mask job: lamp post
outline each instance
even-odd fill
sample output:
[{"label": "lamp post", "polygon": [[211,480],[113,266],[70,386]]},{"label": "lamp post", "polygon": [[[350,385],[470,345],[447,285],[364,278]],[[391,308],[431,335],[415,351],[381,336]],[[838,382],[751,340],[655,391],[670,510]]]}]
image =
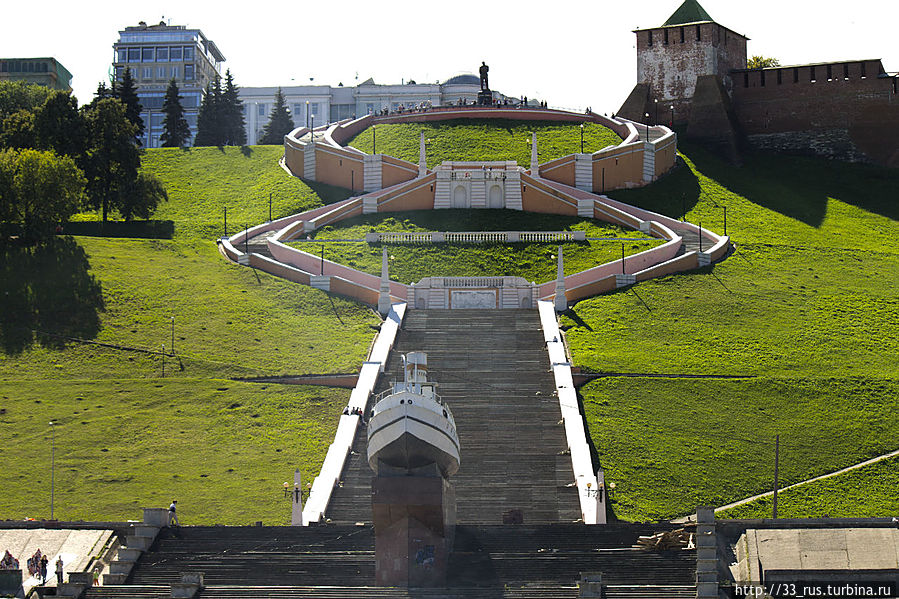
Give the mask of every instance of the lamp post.
[{"label": "lamp post", "polygon": [[655,114],[655,122],[658,123],[658,98],[656,98],[655,100],[654,98]]},{"label": "lamp post", "polygon": [[311,121],[311,130],[310,128],[311,143],[314,143],[314,119],[315,115],[313,114],[314,115],[310,115]]},{"label": "lamp post", "polygon": [[372,128],[373,148],[372,155],[374,155],[377,153],[376,150],[376,126],[372,124]]},{"label": "lamp post", "polygon": [[55,432],[54,421],[50,421],[49,424],[51,428],[51,497],[50,506],[51,510],[50,519],[55,520],[54,513],[55,485]]},{"label": "lamp post", "polygon": [[580,153],[583,154],[584,152],[584,123],[580,123]]},{"label": "lamp post", "polygon": [[173,315],[171,318],[171,352],[173,356],[175,352],[175,318]]},{"label": "lamp post", "polygon": [[671,114],[670,121],[670,126],[673,127],[674,113],[674,107],[673,103],[670,107]]},{"label": "lamp post", "polygon": [[308,99],[305,103],[306,109],[306,124],[307,130],[309,127],[309,115],[310,117],[309,110],[309,103]]},{"label": "lamp post", "polygon": [[647,122],[643,125],[645,125],[646,140],[648,143],[649,139],[649,132],[648,134],[649,125],[648,123],[650,115],[647,111],[644,116]]}]

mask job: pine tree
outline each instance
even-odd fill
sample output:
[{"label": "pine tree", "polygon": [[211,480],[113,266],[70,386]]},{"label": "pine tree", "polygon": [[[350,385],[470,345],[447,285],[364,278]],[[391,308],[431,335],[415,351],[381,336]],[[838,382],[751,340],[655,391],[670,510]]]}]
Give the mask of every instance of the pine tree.
[{"label": "pine tree", "polygon": [[144,131],[144,124],[141,117],[142,107],[138,98],[136,86],[132,77],[130,68],[126,67],[119,87],[113,87],[113,97],[117,98],[125,105],[127,118],[137,129],[136,138],[140,146],[140,139],[143,135]]},{"label": "pine tree", "polygon": [[239,88],[234,82],[230,70],[226,70],[225,89],[221,92],[222,108],[221,112],[223,131],[223,144],[241,146],[246,145],[246,138],[245,123],[243,115],[243,104],[239,97]]},{"label": "pine tree", "polygon": [[163,147],[183,147],[189,143],[191,136],[189,126],[185,118],[178,87],[174,78],[172,78],[166,92],[163,106],[163,110],[165,114],[163,125],[164,125],[164,131],[161,137]]},{"label": "pine tree", "polygon": [[279,145],[283,143],[283,137],[295,128],[290,112],[286,105],[285,99],[281,88],[279,87],[274,98],[274,106],[271,112],[269,121],[264,128],[264,134],[259,143],[265,145]]},{"label": "pine tree", "polygon": [[203,95],[197,119],[197,134],[194,140],[194,146],[218,146],[222,145],[220,109],[221,111],[220,92],[220,79],[217,75],[214,81],[208,83]]}]

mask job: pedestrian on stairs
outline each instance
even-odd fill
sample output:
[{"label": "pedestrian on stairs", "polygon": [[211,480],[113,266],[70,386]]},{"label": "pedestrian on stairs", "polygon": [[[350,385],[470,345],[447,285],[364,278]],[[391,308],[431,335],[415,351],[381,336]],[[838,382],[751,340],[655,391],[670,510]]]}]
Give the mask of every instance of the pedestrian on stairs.
[{"label": "pedestrian on stairs", "polygon": [[63,584],[64,572],[64,564],[61,555],[60,555],[57,560],[55,564],[56,569],[57,585]]},{"label": "pedestrian on stairs", "polygon": [[173,500],[169,507],[168,516],[169,514],[169,526],[180,526],[180,524],[176,512],[176,508],[177,500]]}]

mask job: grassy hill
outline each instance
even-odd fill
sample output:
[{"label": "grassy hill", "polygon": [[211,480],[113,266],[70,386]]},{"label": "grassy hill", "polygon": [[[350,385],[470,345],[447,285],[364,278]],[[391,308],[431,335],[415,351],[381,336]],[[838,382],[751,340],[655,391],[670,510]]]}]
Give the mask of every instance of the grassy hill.
[{"label": "grassy hill", "polygon": [[[372,153],[374,140],[377,152],[417,163],[419,159],[420,133],[424,130],[427,147],[427,165],[431,169],[444,161],[458,160],[513,161],[524,167],[530,167],[531,152],[530,147],[531,131],[537,134],[538,153],[541,163],[581,151],[581,126],[572,123],[528,122],[486,119],[460,119],[441,123],[412,123],[375,125],[361,132],[347,144],[367,153]],[[620,144],[622,139],[610,129],[588,122],[584,128],[584,152],[595,152],[607,146]]]},{"label": "grassy hill", "polygon": [[[156,217],[173,223],[174,235],[162,224],[133,227],[82,225],[96,232],[34,248],[5,248],[0,255],[0,291],[5,302],[0,324],[0,427],[7,440],[0,519],[49,515],[49,420],[57,421],[56,513],[59,518],[136,518],[139,506],[164,505],[177,496],[187,523],[284,523],[289,516],[279,486],[299,466],[308,482],[317,473],[348,390],[246,384],[231,377],[355,370],[363,358],[378,319],[364,306],[226,263],[213,242],[223,231],[226,206],[230,230],[267,220],[270,192],[274,218],[347,196],[347,191],[292,180],[277,165],[279,146],[245,149],[149,150],[144,167],[164,180],[171,198]],[[685,147],[685,166],[647,189],[614,193],[616,198],[677,217],[683,216],[721,233],[724,207],[737,252],[722,263],[687,274],[663,278],[581,302],[563,319],[575,364],[588,371],[608,374],[581,389],[590,434],[608,481],[617,482],[613,508],[619,518],[639,520],[688,514],[699,503],[723,504],[771,488],[774,435],[781,435],[781,484],[789,484],[895,449],[899,431],[899,302],[894,294],[899,252],[893,243],[897,233],[896,171],[800,158],[753,156],[738,170],[697,148]],[[476,139],[478,124],[445,125],[430,132],[429,165],[447,159],[510,159],[528,165],[527,131],[537,129],[544,160],[579,150],[580,129],[569,126],[508,125],[485,130],[486,143]],[[879,515],[889,507],[890,471],[867,468],[853,485],[870,485],[869,497],[847,494],[846,514]],[[417,161],[419,125],[378,127],[378,149]],[[539,258],[489,247],[461,259],[471,270],[502,258],[520,268],[535,267]],[[410,213],[350,224],[361,231],[371,227],[448,229]],[[459,217],[466,230],[497,229],[497,215],[473,212]],[[575,218],[561,223],[518,213],[552,229],[594,227]],[[168,359],[164,379],[159,348],[170,345],[174,315],[176,360]],[[543,261],[550,263],[555,246],[536,246]],[[412,263],[402,249],[390,247],[396,263]],[[597,236],[633,234],[596,228]],[[352,142],[360,149],[369,130]],[[318,235],[347,234],[338,228]]]},{"label": "grassy hill", "polygon": [[[635,375],[602,377],[581,389],[593,443],[608,480],[616,482],[615,514],[624,519],[671,517],[690,513],[699,502],[719,505],[772,488],[774,436],[781,435],[781,484],[791,484],[896,449],[899,397],[899,301],[894,294],[899,253],[893,241],[897,232],[896,171],[801,158],[750,156],[741,170],[730,167],[698,148],[686,147],[685,168],[647,189],[615,193],[616,198],[680,218],[685,204],[687,219],[718,231],[723,230],[723,207],[727,207],[728,231],[738,251],[723,263],[685,275],[652,280],[628,290],[580,302],[564,322],[575,363],[591,371]],[[859,505],[857,513],[882,515]],[[713,378],[740,374],[751,378]],[[675,378],[684,375],[712,378]]]},{"label": "grassy hill", "polygon": [[[224,207],[229,209],[229,228],[267,221],[270,192],[275,218],[348,195],[340,190],[310,187],[286,175],[277,165],[280,147],[148,150],[143,167],[164,180],[170,199],[155,216],[175,223],[171,239],[147,239],[170,227],[79,224],[81,230],[94,230],[98,236],[60,238],[37,248],[6,248],[0,255],[0,292],[6,300],[0,325],[0,430],[4,431],[6,467],[0,477],[0,519],[49,516],[50,420],[57,421],[56,516],[65,519],[138,518],[140,506],[164,505],[179,496],[187,523],[287,522],[290,510],[278,493],[297,466],[309,482],[317,473],[349,390],[255,385],[230,381],[229,377],[356,371],[364,358],[378,319],[367,307],[227,263],[216,249],[215,238],[222,234]],[[176,357],[170,357],[162,379],[162,344],[170,353],[173,316]],[[67,342],[62,336],[89,340],[94,343]]]}]

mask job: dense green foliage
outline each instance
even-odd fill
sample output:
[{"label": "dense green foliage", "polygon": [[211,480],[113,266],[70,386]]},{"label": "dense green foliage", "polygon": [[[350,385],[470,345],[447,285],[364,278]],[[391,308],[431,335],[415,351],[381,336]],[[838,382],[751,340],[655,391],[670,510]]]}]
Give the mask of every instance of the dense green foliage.
[{"label": "dense green foliage", "polygon": [[142,107],[139,100],[135,83],[130,68],[126,67],[123,73],[122,79],[113,89],[113,97],[119,100],[125,107],[125,115],[127,119],[135,128],[135,142],[139,145],[145,129],[143,121],[141,117]]},{"label": "dense green foliage", "polygon": [[[899,511],[899,494],[895,493],[899,485],[899,458],[891,458],[846,473],[791,489],[781,491],[778,495],[778,517],[787,518],[828,517],[836,518],[867,517],[894,517]],[[717,513],[720,518],[770,518],[772,514],[772,498],[766,497]]]},{"label": "dense green foliage", "polygon": [[284,142],[283,137],[295,128],[295,126],[288,109],[281,88],[279,87],[274,97],[273,109],[272,109],[268,123],[264,126],[264,133],[259,142],[262,145],[280,145]]},{"label": "dense green foliage", "polygon": [[503,210],[444,210],[389,213],[349,219],[334,227],[328,226],[316,232],[314,239],[364,239],[365,233],[371,231],[417,232],[432,231],[551,231],[584,230],[591,239],[586,242],[551,243],[429,244],[387,244],[294,242],[294,247],[319,256],[324,244],[327,259],[373,274],[380,274],[383,246],[388,249],[390,278],[405,283],[416,282],[427,276],[518,276],[540,283],[556,279],[558,246],[562,245],[566,274],[572,274],[620,258],[623,245],[626,255],[646,251],[662,242],[633,231],[595,221],[555,215],[535,214]]},{"label": "dense green foliage", "polygon": [[[460,119],[441,123],[418,123],[377,125],[364,130],[347,144],[367,153],[378,152],[417,163],[419,158],[420,134],[424,130],[427,146],[427,164],[430,169],[445,161],[464,160],[514,161],[522,166],[529,167],[531,158],[530,141],[532,132],[537,133],[538,155],[541,163],[581,151],[581,129],[579,125],[568,123]],[[583,128],[584,152],[594,152],[611,145],[619,145],[622,140],[610,129],[588,122]]]},{"label": "dense green foliage", "polygon": [[[140,519],[140,506],[164,506],[177,496],[184,524],[287,523],[290,513],[279,487],[298,466],[308,482],[316,475],[350,390],[241,383],[228,378],[358,370],[379,320],[367,307],[226,262],[215,247],[225,205],[247,223],[266,221],[271,192],[275,218],[321,204],[322,198],[305,184],[284,174],[277,164],[280,148],[254,147],[242,152],[236,148],[147,149],[142,173],[157,175],[170,194],[159,215],[174,221],[173,239],[115,238],[118,223],[96,223],[103,237],[57,237],[37,246],[9,246],[0,251],[0,297],[6,298],[0,320],[0,422],[9,458],[0,483],[6,491],[0,498],[0,518],[46,517],[49,513],[49,420],[58,421],[56,455],[56,515],[62,519]],[[161,348],[170,354],[174,316],[175,356],[167,356],[163,379]],[[347,195],[327,188],[328,202]],[[147,238],[165,228],[147,226]],[[69,338],[85,339],[95,343],[76,343]]]},{"label": "dense green foliage", "polygon": [[79,210],[83,201],[86,182],[82,173],[69,156],[59,156],[55,153],[26,149],[20,151],[0,149],[0,236],[7,237],[19,229],[27,239],[35,239],[47,236],[56,225],[67,220]]},{"label": "dense green foliage", "polygon": [[[692,512],[698,503],[723,504],[770,489],[772,482],[773,439],[778,433],[790,457],[782,461],[781,482],[789,484],[838,469],[894,449],[899,423],[895,415],[899,393],[899,303],[894,292],[899,253],[895,245],[897,206],[892,200],[899,173],[887,169],[781,156],[748,156],[745,166],[736,170],[697,148],[687,148],[686,166],[648,189],[613,193],[616,198],[674,216],[683,216],[721,233],[724,206],[727,210],[727,230],[737,245],[736,253],[717,265],[688,274],[652,280],[628,290],[579,302],[564,323],[575,364],[596,372],[629,373],[636,377],[602,379],[581,389],[591,436],[607,479],[618,482],[616,515],[628,519],[671,517]],[[746,375],[753,379],[648,378],[658,374],[699,376]]]},{"label": "dense green foliage", "polygon": [[164,129],[160,139],[163,147],[183,147],[189,143],[191,136],[189,126],[185,118],[178,87],[175,78],[172,78],[166,91],[163,106],[163,111],[165,115],[163,123]]}]

